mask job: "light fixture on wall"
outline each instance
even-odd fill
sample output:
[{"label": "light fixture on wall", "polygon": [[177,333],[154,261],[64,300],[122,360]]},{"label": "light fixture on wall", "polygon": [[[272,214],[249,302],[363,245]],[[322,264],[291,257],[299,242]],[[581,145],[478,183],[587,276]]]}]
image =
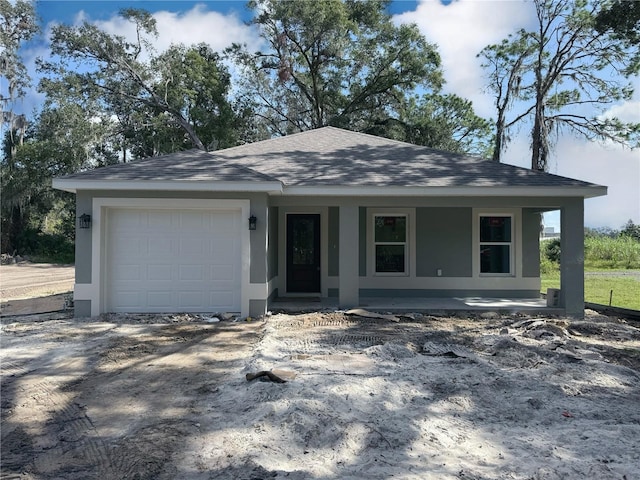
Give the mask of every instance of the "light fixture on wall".
[{"label": "light fixture on wall", "polygon": [[256,230],[257,226],[257,218],[253,215],[251,215],[248,220],[249,222],[249,230]]},{"label": "light fixture on wall", "polygon": [[78,220],[78,224],[79,228],[84,229],[89,229],[91,226],[91,216],[88,214],[84,214],[80,216]]}]

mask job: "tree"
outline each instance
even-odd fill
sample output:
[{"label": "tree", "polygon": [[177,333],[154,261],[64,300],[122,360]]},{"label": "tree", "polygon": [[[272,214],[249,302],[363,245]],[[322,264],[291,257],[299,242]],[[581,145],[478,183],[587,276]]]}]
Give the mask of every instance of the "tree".
[{"label": "tree", "polygon": [[615,0],[609,5],[602,8],[596,16],[596,28],[600,33],[611,32],[615,37],[634,45],[640,44],[640,3],[636,0]]},{"label": "tree", "polygon": [[[536,31],[521,30],[499,44],[486,47],[479,55],[483,60],[483,66],[489,73],[489,89],[495,94],[498,116],[493,158],[499,160],[510,128],[526,119],[531,120],[531,169],[546,170],[554,136],[564,129],[592,140],[607,140],[634,147],[638,145],[640,137],[640,125],[602,116],[605,107],[617,101],[629,100],[633,93],[632,85],[626,81],[627,76],[639,72],[638,49],[629,42],[622,41],[610,32],[601,33],[595,28],[599,3],[569,0],[533,0],[536,13]],[[507,113],[517,107],[521,110],[507,120]],[[595,109],[598,113],[592,114],[588,109]]]},{"label": "tree", "polygon": [[245,101],[250,102],[271,133],[280,135],[331,125],[361,131],[374,124],[392,116],[402,104],[406,94],[419,86],[428,89],[439,89],[442,82],[439,56],[435,47],[427,42],[414,25],[394,25],[389,14],[384,11],[389,1],[328,0],[320,2],[309,0],[290,1],[268,0],[255,0],[248,3],[255,13],[252,23],[257,26],[268,48],[261,52],[249,54],[236,45],[230,53],[244,71],[243,93]]},{"label": "tree", "polygon": [[[30,79],[26,67],[20,57],[19,52],[21,45],[34,37],[39,31],[38,21],[32,1],[18,0],[14,2],[7,0],[0,0],[0,70],[6,81],[6,86],[1,84],[0,95],[0,127],[8,126],[8,131],[10,136],[18,133],[22,142],[27,124],[24,114],[15,114],[15,102],[24,97],[26,89],[30,86]],[[11,155],[16,149],[12,147]],[[14,145],[14,141],[9,142]]]},{"label": "tree", "polygon": [[492,132],[491,123],[475,114],[471,102],[453,94],[441,95],[436,93],[410,97],[400,109],[398,119],[390,118],[379,121],[365,130],[365,132],[398,140],[451,152],[472,154],[481,157],[490,156],[492,140]]},{"label": "tree", "polygon": [[39,85],[53,103],[73,98],[88,108],[98,108],[98,112],[117,118],[122,142],[123,156],[129,148],[126,141],[134,138],[138,143],[133,146],[139,155],[149,156],[192,147],[204,150],[233,144],[232,123],[233,111],[226,98],[230,83],[229,75],[221,63],[218,55],[205,45],[187,47],[176,44],[162,54],[157,54],[152,47],[152,41],[157,35],[155,19],[145,10],[125,9],[120,12],[121,16],[135,25],[137,35],[135,42],[129,43],[122,37],[108,34],[86,21],[80,26],[59,25],[52,29],[51,48],[57,60],[40,62],[40,71],[47,76]]},{"label": "tree", "polygon": [[634,223],[630,218],[623,228],[620,233],[623,236],[627,236],[636,240],[640,241],[640,225]]},{"label": "tree", "polygon": [[[51,178],[100,165],[117,162],[117,153],[105,143],[109,129],[94,117],[89,117],[78,104],[70,103],[56,109],[45,109],[31,122],[22,145],[13,146],[11,136],[6,134],[4,146],[5,154],[0,164],[2,196],[2,251],[11,251],[22,246],[20,239],[28,229],[42,230],[65,235],[66,239],[72,239],[75,214],[73,195],[52,189]],[[53,217],[66,219],[66,222],[56,222]],[[10,158],[8,152],[13,149],[15,153]],[[53,216],[52,210],[58,210]],[[54,228],[52,223],[58,223]]]}]

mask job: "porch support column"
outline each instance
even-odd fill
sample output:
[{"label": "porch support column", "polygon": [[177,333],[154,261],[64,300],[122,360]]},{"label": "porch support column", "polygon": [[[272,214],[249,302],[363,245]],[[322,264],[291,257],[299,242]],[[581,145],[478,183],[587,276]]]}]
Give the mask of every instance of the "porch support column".
[{"label": "porch support column", "polygon": [[243,293],[248,297],[248,316],[257,317],[264,315],[268,308],[268,248],[269,216],[268,200],[266,194],[250,194],[250,208],[248,214],[241,219],[241,229],[248,229],[248,219],[250,214],[257,217],[256,230],[249,231],[250,245],[250,256],[242,261],[249,261],[249,280],[248,291]]},{"label": "porch support column", "polygon": [[339,304],[340,308],[350,308],[359,306],[359,256],[358,252],[359,238],[359,210],[357,206],[340,206],[339,211]]},{"label": "porch support column", "polygon": [[560,262],[561,284],[560,301],[568,316],[579,318],[584,318],[584,198],[576,198],[568,200],[561,209],[561,255]]}]

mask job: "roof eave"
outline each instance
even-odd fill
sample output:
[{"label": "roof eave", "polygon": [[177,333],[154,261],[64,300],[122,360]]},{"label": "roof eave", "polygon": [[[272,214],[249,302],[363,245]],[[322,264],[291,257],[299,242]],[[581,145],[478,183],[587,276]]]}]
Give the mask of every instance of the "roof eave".
[{"label": "roof eave", "polygon": [[576,197],[591,198],[607,195],[607,187],[593,184],[580,186],[505,186],[458,186],[414,187],[390,186],[285,186],[282,195],[293,196],[387,196],[458,197],[510,197],[514,196],[525,197]]},{"label": "roof eave", "polygon": [[57,189],[75,193],[79,190],[146,191],[178,191],[187,192],[206,191],[229,192],[263,192],[271,194],[281,194],[284,186],[278,181],[214,181],[192,180],[139,180],[135,181],[117,180],[96,180],[59,178],[53,180],[52,186]]}]

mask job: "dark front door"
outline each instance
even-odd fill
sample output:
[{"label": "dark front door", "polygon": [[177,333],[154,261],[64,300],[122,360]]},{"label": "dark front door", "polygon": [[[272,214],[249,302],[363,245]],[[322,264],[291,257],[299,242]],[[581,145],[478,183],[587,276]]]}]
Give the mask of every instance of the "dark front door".
[{"label": "dark front door", "polygon": [[287,220],[287,292],[314,293],[320,292],[320,214],[289,214]]}]

